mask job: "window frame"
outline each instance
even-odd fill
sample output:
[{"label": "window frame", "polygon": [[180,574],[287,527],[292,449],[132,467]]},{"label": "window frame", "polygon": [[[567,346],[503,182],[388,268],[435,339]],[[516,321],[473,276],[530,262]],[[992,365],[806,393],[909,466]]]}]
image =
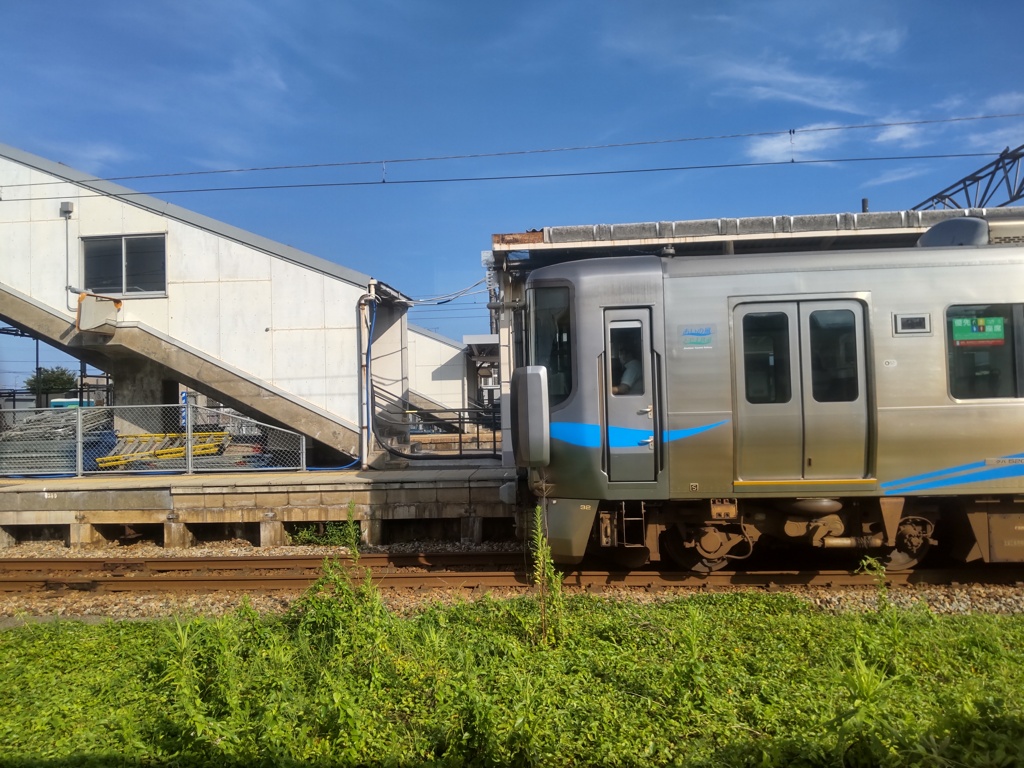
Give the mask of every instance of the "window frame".
[{"label": "window frame", "polygon": [[[167,232],[157,232],[155,233],[137,233],[118,235],[81,236],[81,281],[85,292],[108,296],[141,298],[154,297],[167,297]],[[160,288],[133,290],[128,284],[128,280],[132,273],[129,250],[130,240],[160,240],[162,246],[161,263]],[[90,243],[106,242],[111,244],[120,241],[120,285],[118,290],[112,290],[107,286],[95,286],[95,280],[89,278],[89,261],[88,248]]]},{"label": "window frame", "polygon": [[[794,395],[793,370],[793,359],[794,351],[789,343],[792,330],[789,322],[794,319],[788,312],[781,310],[754,311],[743,316],[740,331],[743,340],[744,358],[744,397],[747,403],[753,405],[782,405],[792,402]],[[752,393],[752,381],[751,374],[758,363],[754,356],[762,356],[767,363],[770,376],[764,380],[767,385],[767,394],[762,397]],[[764,328],[755,326],[750,318],[765,319],[773,316],[783,318],[784,328]],[[755,339],[767,339],[773,344],[769,351],[750,349],[756,346]],[[777,341],[785,342],[783,346],[775,347]],[[794,352],[799,355],[799,348]]]},{"label": "window frame", "polygon": [[[547,369],[549,407],[556,408],[571,400],[577,390],[576,355],[577,344],[575,314],[575,296],[572,284],[560,281],[531,284],[527,289],[527,318],[524,324],[526,332],[526,356],[529,365],[541,365]],[[560,328],[556,318],[552,326],[554,334],[542,334],[538,327],[539,313],[543,311],[550,312],[559,308],[564,312],[565,327]],[[544,302],[538,302],[538,294],[545,296],[559,295],[565,299],[556,307]],[[537,346],[542,336],[553,345],[551,351],[545,355]],[[550,364],[556,347],[559,353],[554,359],[563,359],[567,366],[563,369]],[[540,304],[545,305],[541,311]]]},{"label": "window frame", "polygon": [[[982,401],[1024,399],[1024,303],[1008,301],[977,302],[951,304],[946,306],[943,314],[947,388],[949,397],[958,402],[977,402]],[[980,313],[988,311],[987,315],[976,313],[976,317],[992,317],[995,310],[999,309],[1005,312],[1004,321],[1007,330],[1011,337],[1005,346],[1014,378],[1009,394],[1000,393],[989,395],[969,395],[961,390],[955,372],[963,365],[954,362],[954,355],[958,354],[957,350],[969,345],[955,343],[953,320],[971,316],[964,314],[950,314],[958,310],[964,312],[973,309]],[[983,348],[985,344],[981,343],[977,347]]]},{"label": "window frame", "polygon": [[[610,383],[610,392],[613,397],[638,397],[647,395],[647,377],[644,359],[646,352],[643,321],[637,319],[609,320],[608,327],[609,370],[607,375]],[[615,353],[621,347],[627,348],[639,367],[639,374],[626,392],[616,392],[615,388],[620,385],[625,372],[625,367],[617,366],[618,357]]]}]

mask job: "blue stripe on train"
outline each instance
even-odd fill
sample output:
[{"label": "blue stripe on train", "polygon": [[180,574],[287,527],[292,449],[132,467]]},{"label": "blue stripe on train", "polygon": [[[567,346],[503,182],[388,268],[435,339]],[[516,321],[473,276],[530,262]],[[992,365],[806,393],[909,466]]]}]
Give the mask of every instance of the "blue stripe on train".
[{"label": "blue stripe on train", "polygon": [[[600,448],[602,444],[601,427],[595,424],[568,422],[555,422],[550,425],[550,433],[552,438],[574,445],[587,448]],[[642,446],[653,437],[654,431],[611,426],[608,430],[609,446],[613,448],[624,448]],[[663,442],[670,442],[691,437],[729,423],[728,419],[710,424],[686,429],[669,430],[663,433]]]},{"label": "blue stripe on train", "polygon": [[[911,491],[931,490],[966,484],[1001,480],[1024,476],[1024,463],[1016,463],[992,466],[983,461],[979,461],[887,482],[880,484],[887,495],[896,495]],[[1024,458],[1024,454],[1019,453],[1000,458],[1018,460]]]}]

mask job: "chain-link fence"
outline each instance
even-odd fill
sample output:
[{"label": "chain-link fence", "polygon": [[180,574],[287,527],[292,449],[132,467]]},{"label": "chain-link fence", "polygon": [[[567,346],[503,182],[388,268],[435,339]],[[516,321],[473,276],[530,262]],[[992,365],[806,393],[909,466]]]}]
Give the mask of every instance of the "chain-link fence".
[{"label": "chain-link fence", "polygon": [[214,409],[188,405],[59,408],[0,411],[0,475],[85,474],[111,472],[200,472],[305,469],[305,441],[300,434],[251,420],[228,409]]}]

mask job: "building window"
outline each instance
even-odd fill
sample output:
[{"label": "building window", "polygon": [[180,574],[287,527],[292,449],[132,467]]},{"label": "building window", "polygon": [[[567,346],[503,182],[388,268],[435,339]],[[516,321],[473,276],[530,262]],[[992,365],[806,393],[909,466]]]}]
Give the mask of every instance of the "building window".
[{"label": "building window", "polygon": [[149,235],[145,236],[104,237],[83,239],[85,290],[93,293],[108,294],[164,293],[166,289],[166,256],[164,235]]},{"label": "building window", "polygon": [[956,399],[977,399],[1022,397],[1024,381],[1020,368],[1024,360],[1020,349],[1024,316],[1024,305],[1012,304],[951,306],[946,312],[947,342],[950,393]]}]

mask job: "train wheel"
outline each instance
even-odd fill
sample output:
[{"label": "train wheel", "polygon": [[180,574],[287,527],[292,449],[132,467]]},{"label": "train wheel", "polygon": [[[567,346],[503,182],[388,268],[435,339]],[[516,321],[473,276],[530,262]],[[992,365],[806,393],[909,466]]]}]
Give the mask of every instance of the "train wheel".
[{"label": "train wheel", "polygon": [[687,570],[700,574],[707,574],[724,568],[728,561],[725,557],[713,560],[705,558],[699,558],[689,566]]},{"label": "train wheel", "polygon": [[887,571],[902,571],[912,569],[922,561],[930,549],[932,542],[931,535],[934,529],[933,523],[929,519],[918,517],[908,517],[901,520],[897,531],[896,546],[881,557],[880,561]]},{"label": "train wheel", "polygon": [[724,555],[732,547],[717,543],[722,537],[716,529],[710,527],[687,531],[686,535],[678,526],[673,526],[663,533],[660,540],[661,553],[674,564],[682,569],[696,573],[710,573],[721,569],[729,562]]},{"label": "train wheel", "polygon": [[902,571],[909,570],[917,566],[924,558],[930,548],[927,543],[914,552],[905,551],[898,548],[894,548],[881,556],[879,560],[887,571]]}]

